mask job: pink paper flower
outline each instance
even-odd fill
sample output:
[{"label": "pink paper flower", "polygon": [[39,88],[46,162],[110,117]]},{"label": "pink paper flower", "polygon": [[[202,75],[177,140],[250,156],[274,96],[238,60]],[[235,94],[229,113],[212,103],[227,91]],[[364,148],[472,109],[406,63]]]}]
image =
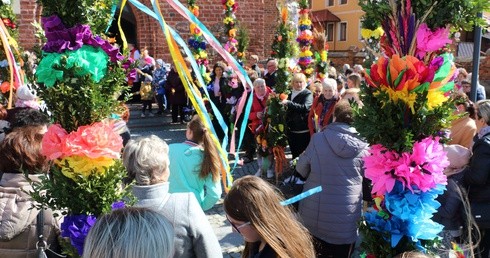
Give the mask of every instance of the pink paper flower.
[{"label": "pink paper flower", "polygon": [[68,134],[59,124],[54,124],[49,127],[42,140],[42,149],[41,151],[44,156],[51,160],[54,160],[63,156],[63,151],[65,144],[65,140]]},{"label": "pink paper flower", "polygon": [[449,28],[438,28],[434,33],[428,28],[427,24],[423,23],[419,27],[416,34],[417,43],[416,54],[418,58],[423,59],[426,53],[436,51],[453,42],[449,39]]},{"label": "pink paper flower", "polygon": [[95,159],[100,157],[115,158],[119,158],[122,147],[122,138],[112,130],[112,125],[101,122],[98,122],[91,125],[79,127],[77,131],[72,133],[67,137],[66,142],[67,151],[63,154],[67,156],[77,155],[84,156]]},{"label": "pink paper flower", "polygon": [[394,151],[388,150],[380,144],[373,145],[369,151],[370,155],[364,158],[365,172],[365,176],[372,180],[373,186],[372,193],[376,195],[382,195],[392,191],[396,181],[401,182],[404,188],[413,190],[414,185],[423,192],[434,188],[439,184],[447,184],[447,178],[442,172],[449,164],[446,154],[443,150],[442,146],[439,142],[439,137],[428,137],[415,143],[411,153],[407,152],[399,154]]}]

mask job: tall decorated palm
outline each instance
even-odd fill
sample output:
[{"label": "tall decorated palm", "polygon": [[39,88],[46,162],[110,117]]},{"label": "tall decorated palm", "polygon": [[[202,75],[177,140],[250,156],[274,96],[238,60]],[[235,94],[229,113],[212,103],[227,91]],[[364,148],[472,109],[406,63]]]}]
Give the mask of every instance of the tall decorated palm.
[{"label": "tall decorated palm", "polygon": [[125,86],[125,79],[128,66],[118,48],[96,34],[103,31],[111,18],[110,11],[112,0],[86,0],[74,1],[40,0],[43,8],[42,24],[47,41],[42,48],[42,56],[35,75],[39,86],[39,96],[45,101],[54,122],[49,128],[43,139],[42,146],[42,153],[53,162],[50,171],[39,184],[34,183],[32,195],[41,208],[48,207],[65,216],[61,228],[61,235],[63,240],[64,252],[73,257],[82,256],[83,244],[89,229],[100,215],[110,211],[113,204],[127,194],[121,183],[126,173],[119,156],[123,147],[121,137],[114,131],[115,114],[120,113],[120,103],[117,99]]},{"label": "tall decorated palm", "polygon": [[461,20],[477,22],[476,12],[466,13],[466,17],[440,17],[440,13],[452,13],[455,5],[461,6],[461,1],[448,0],[436,2],[428,1],[392,0],[370,1],[362,2],[377,13],[367,13],[370,18],[378,19],[384,32],[380,39],[381,54],[379,58],[367,72],[366,82],[361,91],[362,108],[356,110],[354,125],[361,135],[371,144],[370,155],[364,158],[365,176],[372,181],[372,194],[375,205],[365,213],[361,226],[363,241],[361,246],[364,251],[363,257],[393,257],[402,252],[416,250],[432,254],[436,253],[440,247],[439,234],[444,227],[433,221],[432,216],[441,205],[435,199],[446,190],[447,178],[442,172],[449,164],[447,157],[442,145],[447,139],[444,131],[450,124],[454,105],[449,99],[449,95],[454,88],[455,68],[452,56],[447,47],[451,43],[449,27],[457,28],[462,25]]}]

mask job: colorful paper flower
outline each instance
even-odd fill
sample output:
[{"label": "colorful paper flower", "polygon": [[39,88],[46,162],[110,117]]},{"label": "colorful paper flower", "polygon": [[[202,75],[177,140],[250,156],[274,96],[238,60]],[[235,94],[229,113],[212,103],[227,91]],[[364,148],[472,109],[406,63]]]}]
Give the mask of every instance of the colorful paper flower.
[{"label": "colorful paper flower", "polygon": [[58,124],[53,124],[48,127],[47,132],[43,135],[41,153],[49,159],[54,160],[60,158],[63,154],[63,148],[65,140],[68,134],[65,129],[64,129]]},{"label": "colorful paper flower", "polygon": [[397,180],[402,183],[404,187],[412,191],[414,186],[420,191],[425,192],[435,187],[439,184],[446,185],[447,179],[443,173],[444,168],[448,166],[449,164],[446,154],[443,150],[438,137],[428,137],[414,144],[412,153],[399,153],[387,149],[379,144],[372,145],[369,151],[370,154],[364,158],[365,166],[365,176],[372,180],[373,186],[372,193],[376,195],[381,195],[391,192]]},{"label": "colorful paper flower", "polygon": [[69,215],[65,216],[63,221],[60,226],[61,232],[61,236],[69,238],[72,246],[76,248],[79,255],[82,256],[83,252],[83,247],[85,239],[88,234],[89,230],[93,227],[96,221],[96,216],[81,214],[83,215]]},{"label": "colorful paper flower", "polygon": [[115,160],[113,158],[107,157],[90,158],[86,156],[68,156],[55,163],[61,167],[61,171],[63,175],[69,178],[76,180],[78,175],[86,178],[94,173],[98,175],[103,175],[109,167],[115,164]]},{"label": "colorful paper flower", "polygon": [[76,132],[70,133],[66,139],[66,150],[64,154],[66,156],[78,155],[81,156],[86,156],[93,159],[103,157],[116,159],[120,157],[120,153],[123,146],[122,143],[122,138],[112,130],[112,126],[102,122],[98,122],[91,125],[79,127]]},{"label": "colorful paper flower", "polygon": [[434,32],[423,22],[419,27],[416,33],[417,46],[416,50],[416,54],[418,58],[423,59],[426,54],[432,52],[440,50],[448,44],[452,43],[451,39],[449,39],[449,33],[450,33],[448,28],[437,28]]}]

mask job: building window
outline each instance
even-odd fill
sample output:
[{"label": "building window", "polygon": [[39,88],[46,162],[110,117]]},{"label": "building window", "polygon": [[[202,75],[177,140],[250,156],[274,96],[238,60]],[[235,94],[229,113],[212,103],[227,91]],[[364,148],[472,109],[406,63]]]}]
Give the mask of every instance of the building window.
[{"label": "building window", "polygon": [[327,41],[331,42],[332,41],[334,40],[334,23],[327,23],[326,29]]},{"label": "building window", "polygon": [[339,41],[346,41],[347,27],[347,23],[343,22],[342,21],[339,25]]},{"label": "building window", "polygon": [[342,5],[343,5],[347,4],[347,0],[339,0],[339,4]]},{"label": "building window", "polygon": [[334,6],[334,1],[336,0],[325,0],[325,5],[328,6]]}]

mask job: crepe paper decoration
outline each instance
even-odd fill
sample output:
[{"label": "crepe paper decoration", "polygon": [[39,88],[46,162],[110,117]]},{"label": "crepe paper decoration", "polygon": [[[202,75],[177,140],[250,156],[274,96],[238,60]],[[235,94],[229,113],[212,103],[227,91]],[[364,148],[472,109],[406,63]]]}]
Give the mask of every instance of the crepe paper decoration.
[{"label": "crepe paper decoration", "polygon": [[93,81],[98,82],[105,76],[107,69],[107,65],[109,58],[107,54],[100,48],[95,48],[91,46],[85,45],[74,51],[66,51],[61,54],[55,52],[49,53],[45,53],[45,55],[39,64],[36,70],[36,75],[39,83],[44,83],[46,87],[53,87],[57,81],[62,81],[64,76],[64,70],[68,69],[75,68],[75,76],[80,77],[90,74]]},{"label": "crepe paper decoration", "polygon": [[418,142],[414,143],[412,153],[405,152],[399,153],[387,149],[379,144],[372,145],[369,151],[369,155],[364,158],[365,176],[371,180],[373,184],[372,194],[381,195],[392,191],[394,186],[397,181],[401,182],[404,187],[412,191],[414,190],[414,186],[420,191],[425,192],[433,188],[438,184],[447,184],[447,179],[443,173],[443,171],[449,164],[446,154],[443,150],[442,146],[439,142],[439,137],[428,137]]},{"label": "crepe paper decoration", "polygon": [[428,28],[427,24],[423,23],[419,27],[416,33],[416,42],[417,40],[416,54],[418,58],[422,59],[429,53],[440,50],[448,44],[452,44],[452,40],[448,37],[450,33],[449,28],[439,28],[434,31]]},{"label": "crepe paper decoration", "polygon": [[63,175],[74,180],[75,180],[80,176],[87,178],[89,176],[93,174],[103,175],[107,170],[107,169],[115,164],[115,159],[106,157],[90,158],[85,156],[68,156],[54,163],[61,167],[61,171]]}]

